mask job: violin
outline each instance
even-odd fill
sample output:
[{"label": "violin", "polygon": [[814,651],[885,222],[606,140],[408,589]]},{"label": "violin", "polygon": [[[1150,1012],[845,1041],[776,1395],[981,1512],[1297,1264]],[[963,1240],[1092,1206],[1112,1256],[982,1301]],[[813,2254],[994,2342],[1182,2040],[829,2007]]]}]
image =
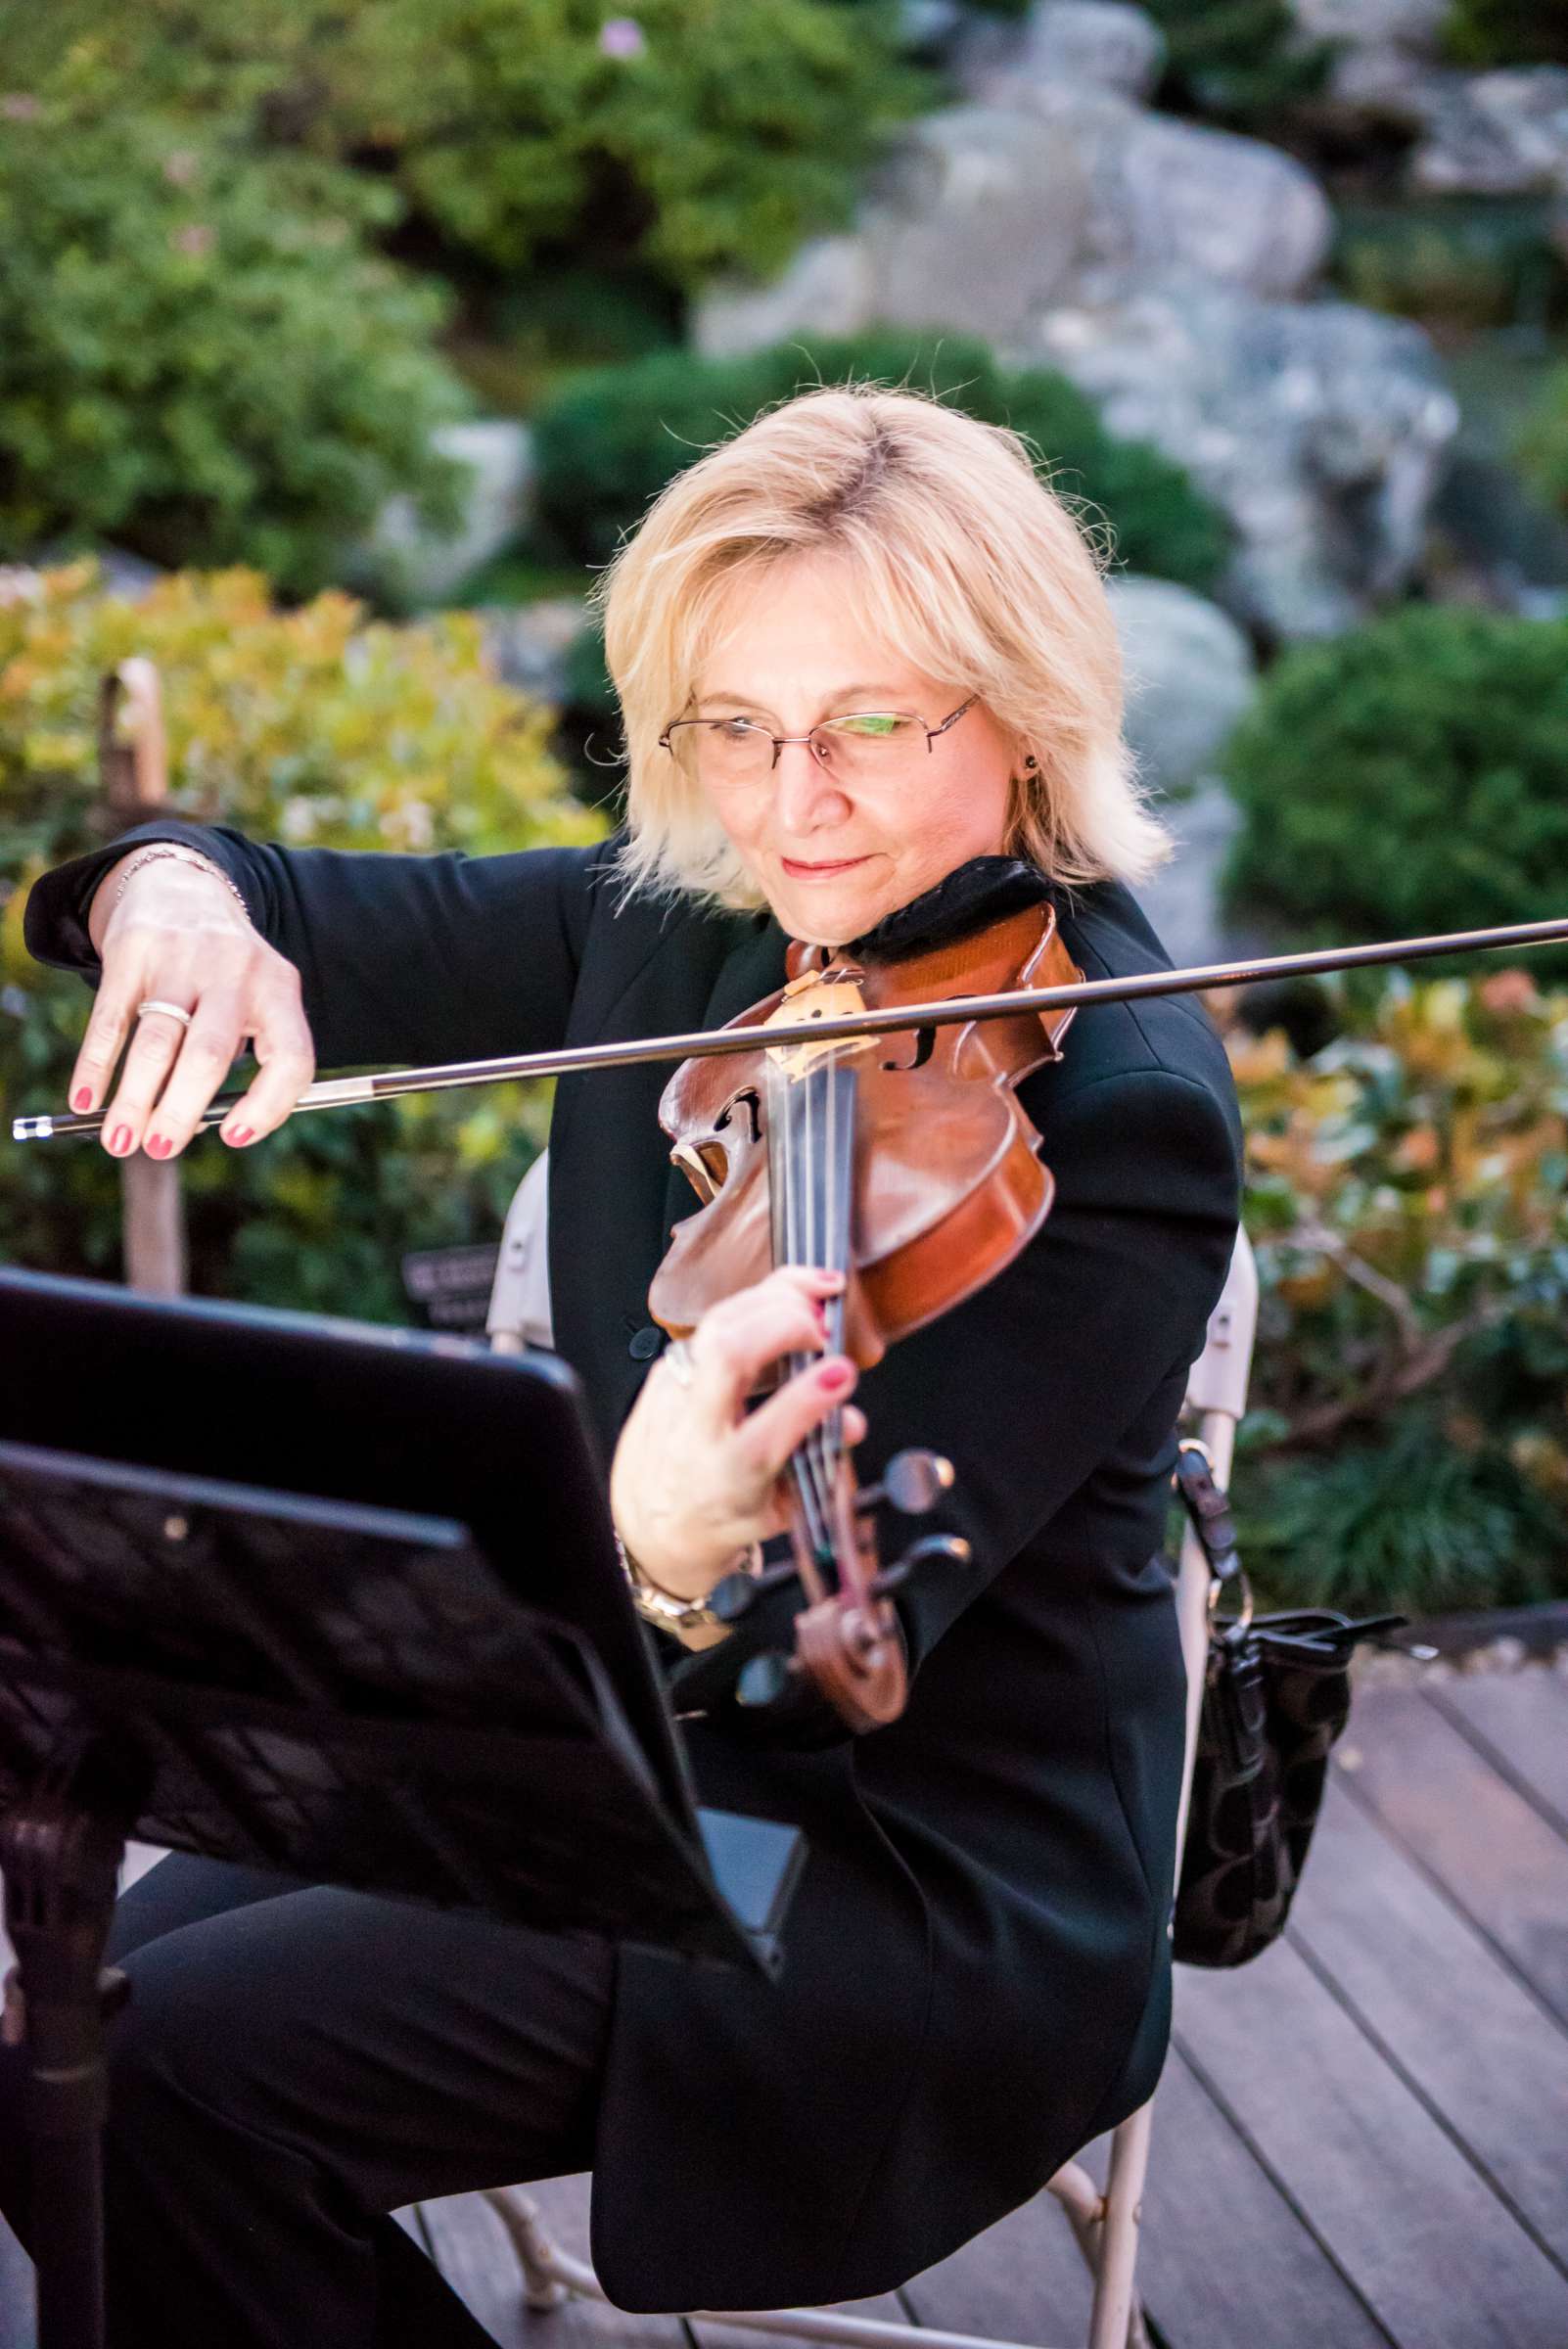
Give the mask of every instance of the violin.
[{"label": "violin", "polygon": [[[681,1064],[661,1099],[660,1120],[701,1205],[676,1227],[649,1293],[649,1313],[672,1337],[686,1337],[710,1306],[786,1264],[841,1270],[846,1287],[826,1305],[828,1346],[870,1368],[891,1345],[982,1288],[1027,1245],[1050,1211],[1054,1184],[1015,1087],[1036,1069],[1060,1057],[1073,1007],[984,1023],[959,1019],[846,1038],[772,1043],[770,1034],[897,1007],[1082,980],[1058,934],[1056,911],[1030,869],[996,857],[971,869],[956,926],[916,950],[837,955],[797,945],[790,948],[787,985],[729,1023],[751,1047]],[[951,1466],[929,1452],[901,1452],[873,1492],[858,1491],[837,1410],[801,1445],[789,1464],[786,1502],[793,1565],[763,1577],[730,1576],[709,1602],[734,1628],[762,1589],[794,1578],[807,1600],[793,1621],[793,1655],[765,1646],[730,1673],[740,1703],[781,1709],[805,1682],[855,1732],[896,1720],[907,1697],[907,1675],[891,1593],[927,1560],[968,1554],[954,1540],[929,1537],[884,1570],[873,1530],[879,1507],[924,1515],[952,1484]],[[782,1365],[785,1378],[807,1364],[801,1355]]]},{"label": "violin", "polygon": [[[1557,918],[1087,981],[1060,943],[1040,875],[1009,858],[967,865],[837,959],[797,949],[785,988],[726,1028],[314,1082],[295,1106],[306,1110],[629,1063],[681,1062],[661,1111],[702,1205],[678,1228],[652,1294],[652,1310],[670,1331],[690,1329],[706,1304],[786,1261],[836,1266],[849,1283],[829,1321],[829,1342],[868,1365],[895,1340],[980,1288],[1024,1247],[1050,1209],[1051,1180],[1014,1088],[1032,1069],[1061,1055],[1061,1038],[1079,1006],[1245,986],[1459,952],[1568,943],[1568,919]],[[899,1453],[875,1491],[856,1491],[835,1413],[790,1466],[792,1565],[720,1583],[709,1601],[722,1620],[760,1619],[763,1636],[733,1639],[689,1658],[676,1677],[694,1696],[730,1681],[743,1704],[785,1705],[804,1685],[818,1688],[855,1730],[897,1718],[906,1696],[906,1671],[890,1594],[927,1556],[963,1554],[963,1544],[931,1536],[884,1570],[866,1521],[883,1504],[912,1516],[929,1511],[953,1480],[949,1465],[928,1453]],[[100,1111],[14,1117],[14,1141],[98,1133]],[[789,1657],[765,1642],[792,1585],[806,1593]],[[220,1125],[236,1095],[211,1101],[199,1123]],[[729,1652],[751,1650],[737,1677]]]}]

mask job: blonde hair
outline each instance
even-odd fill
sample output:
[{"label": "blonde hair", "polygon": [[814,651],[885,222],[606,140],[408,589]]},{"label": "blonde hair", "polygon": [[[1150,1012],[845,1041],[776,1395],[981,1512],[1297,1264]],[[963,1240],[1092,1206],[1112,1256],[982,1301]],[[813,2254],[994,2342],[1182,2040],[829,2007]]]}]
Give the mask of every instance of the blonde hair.
[{"label": "blonde hair", "polygon": [[628,771],[628,833],[621,869],[629,886],[691,893],[735,908],[763,902],[696,783],[658,742],[665,725],[687,711],[740,572],[800,555],[831,553],[851,563],[868,619],[902,658],[961,695],[975,693],[1018,745],[1006,846],[1062,883],[1144,879],[1170,852],[1169,835],[1147,807],[1123,732],[1123,663],[1101,573],[1107,558],[1035,468],[1021,437],[906,391],[859,384],[809,391],[761,415],[669,484],[599,581],[608,665],[622,706]]}]

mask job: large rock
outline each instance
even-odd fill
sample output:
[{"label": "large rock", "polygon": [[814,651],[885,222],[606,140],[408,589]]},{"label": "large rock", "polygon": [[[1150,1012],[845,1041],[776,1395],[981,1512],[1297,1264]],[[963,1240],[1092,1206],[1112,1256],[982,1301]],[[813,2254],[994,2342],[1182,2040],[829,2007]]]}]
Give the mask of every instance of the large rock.
[{"label": "large rock", "polygon": [[1227,615],[1192,591],[1159,579],[1129,576],[1108,581],[1108,592],[1122,649],[1128,684],[1127,735],[1144,780],[1157,791],[1156,811],[1176,838],[1176,853],[1136,894],[1176,966],[1216,962],[1244,949],[1220,907],[1220,880],[1230,841],[1240,822],[1239,811],[1215,771],[1222,747],[1256,691],[1256,667],[1248,638]]},{"label": "large rock", "polygon": [[984,102],[1010,102],[1012,94],[1028,83],[1067,81],[1099,86],[1130,98],[1147,98],[1160,78],[1166,55],[1165,35],[1144,10],[1118,0],[1041,0],[1022,23],[1010,24],[976,17],[955,60],[960,86]]},{"label": "large rock", "polygon": [[[693,335],[702,351],[727,355],[804,335],[853,335],[876,323],[983,335],[1006,363],[1053,365],[1080,383],[1117,435],[1153,440],[1183,464],[1230,517],[1238,545],[1222,590],[1228,607],[1262,629],[1284,638],[1343,629],[1406,585],[1423,555],[1427,509],[1458,419],[1430,345],[1417,327],[1336,302],[1304,301],[1323,262],[1333,224],[1322,191],[1294,159],[1256,142],[1149,112],[1128,96],[1139,35],[1126,10],[1052,0],[1016,29],[964,37],[957,54],[974,100],[916,123],[871,189],[853,234],[813,242],[772,287],[718,290],[698,306]],[[1379,0],[1366,23],[1383,47],[1353,54],[1399,60],[1400,87],[1443,77],[1416,53],[1431,27],[1416,0]]]},{"label": "large rock", "polygon": [[1409,161],[1411,183],[1423,190],[1507,196],[1545,192],[1568,195],[1568,68],[1545,66],[1470,75],[1434,73],[1418,93],[1425,135]]},{"label": "large rock", "polygon": [[408,497],[392,498],[378,520],[369,542],[367,562],[413,604],[438,604],[465,577],[517,537],[527,522],[533,477],[532,440],[527,425],[499,418],[439,427],[434,437],[437,447],[470,468],[462,515],[456,534],[442,538],[424,530]]},{"label": "large rock", "polygon": [[805,330],[816,335],[856,333],[874,321],[963,330],[1005,343],[1024,318],[1069,284],[1086,233],[1090,201],[1087,172],[1071,143],[1054,139],[1046,124],[1017,111],[966,106],[935,113],[914,125],[877,180],[854,235],[818,239],[804,247],[781,278],[767,288],[732,287],[712,292],[699,305],[692,328],[698,348],[713,356],[760,347]]},{"label": "large rock", "polygon": [[1248,637],[1229,615],[1194,591],[1170,581],[1135,575],[1109,578],[1107,591],[1122,650],[1127,687],[1126,735],[1144,780],[1166,794],[1186,795],[1211,778],[1222,747],[1253,698],[1257,666]]},{"label": "large rock", "polygon": [[1301,293],[1319,275],[1334,229],[1328,202],[1305,165],[1260,141],[1137,108],[1112,94],[1059,82],[1034,84],[1019,101],[1076,154],[1089,180],[1090,204],[1080,248],[1078,273],[1107,265],[1155,277],[1169,269],[1193,270],[1268,299]]},{"label": "large rock", "polygon": [[1213,281],[1191,276],[1158,283],[1108,278],[1087,298],[1049,309],[1038,320],[1028,354],[1068,374],[1092,397],[1109,428],[1120,436],[1153,440],[1183,465],[1231,517],[1239,541],[1222,589],[1227,606],[1282,638],[1327,633],[1355,624],[1370,604],[1397,593],[1412,574],[1423,550],[1426,513],[1459,416],[1423,330],[1342,302],[1264,303]]},{"label": "large rock", "polygon": [[1311,41],[1328,41],[1350,47],[1376,51],[1402,49],[1424,57],[1435,53],[1446,19],[1451,12],[1451,0],[1291,0],[1292,14],[1301,32]]},{"label": "large rock", "polygon": [[589,623],[586,600],[580,597],[540,598],[522,606],[485,606],[481,608],[487,655],[496,675],[536,699],[558,707],[567,699],[567,667],[574,647]]},{"label": "large rock", "polygon": [[1327,95],[1342,113],[1363,125],[1371,122],[1416,134],[1405,170],[1409,187],[1422,192],[1504,197],[1545,193],[1568,197],[1568,68],[1545,66],[1468,73],[1435,65],[1409,48],[1346,49],[1335,63]]},{"label": "large rock", "polygon": [[1327,203],[1304,166],[1258,142],[1148,113],[1110,91],[1083,83],[1030,79],[1019,85],[1010,104],[944,109],[914,125],[875,183],[853,235],[815,240],[768,288],[730,287],[712,292],[697,308],[692,332],[699,350],[717,356],[759,347],[796,333],[852,334],[874,322],[968,330],[1004,345],[1018,339],[1044,305],[1074,297],[1084,277],[1109,265],[1134,272],[1196,270],[1269,297],[1297,292],[1318,272],[1332,232]]}]

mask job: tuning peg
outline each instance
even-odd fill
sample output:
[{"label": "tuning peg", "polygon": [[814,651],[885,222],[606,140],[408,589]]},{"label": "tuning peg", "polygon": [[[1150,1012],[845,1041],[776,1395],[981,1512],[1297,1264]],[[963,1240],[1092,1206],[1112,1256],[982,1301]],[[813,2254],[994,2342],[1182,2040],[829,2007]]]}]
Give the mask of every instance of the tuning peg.
[{"label": "tuning peg", "polygon": [[897,1575],[901,1582],[923,1566],[939,1562],[959,1566],[967,1566],[972,1562],[973,1552],[968,1541],[956,1536],[930,1535],[919,1540],[887,1571]]},{"label": "tuning peg", "polygon": [[777,1702],[792,1686],[796,1669],[793,1659],[778,1650],[765,1650],[749,1659],[738,1678],[735,1689],[736,1702],[750,1708],[761,1708]]},{"label": "tuning peg", "polygon": [[795,1578],[796,1570],[792,1563],[766,1569],[762,1574],[755,1576],[741,1569],[722,1578],[709,1593],[707,1603],[718,1620],[728,1624],[738,1622],[762,1595]]},{"label": "tuning peg", "polygon": [[955,1481],[951,1462],[932,1451],[912,1448],[902,1451],[890,1459],[881,1482],[859,1492],[855,1505],[863,1511],[888,1503],[903,1515],[920,1515],[929,1512]]}]

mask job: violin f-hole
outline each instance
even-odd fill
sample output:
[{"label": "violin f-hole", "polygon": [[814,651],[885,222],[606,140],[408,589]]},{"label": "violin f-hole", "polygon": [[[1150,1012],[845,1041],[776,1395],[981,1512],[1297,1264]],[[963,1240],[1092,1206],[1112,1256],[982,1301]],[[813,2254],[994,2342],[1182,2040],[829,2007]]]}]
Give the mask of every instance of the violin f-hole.
[{"label": "violin f-hole", "polygon": [[745,1108],[749,1126],[749,1140],[754,1144],[760,1143],[761,1138],[761,1105],[757,1090],[748,1088],[736,1094],[726,1105],[715,1121],[715,1129],[720,1130],[730,1123],[737,1110]]},{"label": "violin f-hole", "polygon": [[916,1029],[913,1057],[901,1063],[896,1060],[887,1060],[880,1065],[889,1072],[917,1070],[930,1060],[935,1048],[936,1033],[934,1027],[926,1025]]},{"label": "violin f-hole", "polygon": [[701,1142],[680,1141],[670,1150],[670,1163],[685,1174],[703,1206],[710,1204],[722,1187],[727,1172],[727,1156],[720,1144],[706,1139]]}]

